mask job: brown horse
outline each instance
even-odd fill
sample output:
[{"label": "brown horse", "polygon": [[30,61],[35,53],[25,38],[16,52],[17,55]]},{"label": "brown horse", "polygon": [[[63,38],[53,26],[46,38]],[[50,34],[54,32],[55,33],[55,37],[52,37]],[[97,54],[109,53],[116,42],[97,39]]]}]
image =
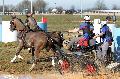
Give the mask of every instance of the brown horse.
[{"label": "brown horse", "polygon": [[10,30],[12,31],[17,30],[18,34],[17,36],[19,43],[16,53],[15,57],[10,61],[13,62],[14,62],[17,57],[23,59],[19,54],[22,49],[25,48],[29,48],[34,49],[33,53],[34,52],[32,55],[34,56],[32,57],[34,60],[34,62],[31,68],[29,69],[32,70],[37,63],[38,57],[39,52],[46,47],[48,38],[46,33],[41,31],[37,32],[28,32],[27,28],[26,27],[22,22],[20,19],[16,18],[15,18],[10,22],[11,26],[10,24]]},{"label": "brown horse", "polygon": [[[32,50],[32,58],[34,61],[30,69],[30,71],[34,68],[37,63],[38,57],[39,54],[42,49],[47,48],[49,49],[47,50],[54,49],[54,45],[53,42],[58,44],[59,45],[63,45],[61,44],[62,40],[63,39],[59,39],[62,38],[61,36],[62,36],[60,32],[59,33],[55,32],[49,33],[48,34],[42,31],[33,32],[28,30],[28,29],[23,23],[20,19],[16,18],[15,18],[11,20],[10,23],[10,30],[12,31],[17,30],[18,33],[17,36],[19,44],[17,49],[15,57],[10,61],[13,62],[15,61],[17,57],[23,59],[20,55],[20,51],[24,48],[31,48]],[[59,38],[57,37],[61,37]]]},{"label": "brown horse", "polygon": [[30,16],[26,15],[27,17],[27,19],[25,21],[25,25],[32,31],[37,31],[42,30],[37,24],[36,19],[35,21],[34,16],[33,18],[31,14]]}]

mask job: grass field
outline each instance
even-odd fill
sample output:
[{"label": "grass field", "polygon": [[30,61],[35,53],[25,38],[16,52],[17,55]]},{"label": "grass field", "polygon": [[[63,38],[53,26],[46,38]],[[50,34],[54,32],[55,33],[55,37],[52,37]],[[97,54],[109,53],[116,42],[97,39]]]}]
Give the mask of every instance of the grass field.
[{"label": "grass field", "polygon": [[[42,59],[37,65],[32,72],[29,72],[29,68],[31,67],[31,64],[27,64],[27,60],[31,59],[31,53],[28,53],[28,50],[22,50],[21,52],[21,56],[23,56],[24,60],[19,60],[18,58],[16,63],[10,63],[10,60],[14,57],[17,46],[17,43],[15,42],[11,42],[13,43],[0,43],[0,79],[2,74],[7,74],[5,75],[9,74],[9,76],[12,75],[10,76],[15,76],[19,77],[21,76],[26,77],[23,79],[41,79],[42,76],[42,79],[49,79],[47,78],[52,79],[119,79],[120,77],[120,72],[112,73],[108,71],[103,70],[105,69],[100,69],[99,75],[89,76],[91,75],[86,75],[86,73],[81,72],[71,73],[67,73],[63,75],[60,75],[60,73],[54,69],[55,68],[51,66],[51,61],[45,61],[41,58],[46,58],[50,56],[52,56],[52,52],[46,52],[44,49],[40,54],[40,59]],[[20,78],[16,78],[14,79],[18,79]],[[11,77],[7,78],[9,79]],[[20,79],[22,79],[21,77]]]},{"label": "grass field", "polygon": [[[14,57],[17,46],[17,43],[15,42],[11,42],[13,43],[0,43],[0,75],[1,73],[0,77],[3,74],[11,74],[11,76],[20,76],[27,77],[23,79],[29,79],[29,78],[31,79],[30,77],[32,77],[32,79],[36,79],[41,79],[42,76],[42,79],[49,79],[47,78],[52,79],[118,79],[120,78],[120,74],[119,72],[115,73],[113,73],[103,70],[105,69],[100,69],[100,71],[99,75],[92,76],[86,75],[84,75],[86,74],[81,72],[75,73],[68,73],[63,75],[59,75],[61,74],[57,71],[53,69],[55,68],[51,66],[51,61],[47,61],[41,60],[37,65],[32,72],[29,72],[29,67],[30,69],[31,64],[27,64],[27,60],[31,59],[31,53],[28,53],[28,50],[22,50],[21,52],[21,56],[23,56],[24,60],[21,60],[17,59],[18,62],[14,63],[10,63],[11,58],[13,58]],[[47,52],[43,50],[40,54],[40,58],[46,58],[52,55],[52,52]],[[21,77],[20,79],[22,79]]]},{"label": "grass field", "polygon": [[[74,28],[75,27],[79,27],[79,26],[81,22],[82,20],[83,22],[83,18],[80,17],[80,15],[37,15],[35,16],[34,16],[37,21],[40,22],[42,17],[42,16],[46,17],[48,22],[47,21],[48,26],[48,30],[51,31],[63,31]],[[93,21],[95,20],[93,19],[98,19],[99,18],[101,20],[105,20],[106,16],[104,15],[99,15],[93,16],[92,14],[91,19]],[[2,20],[5,21],[10,21],[10,16],[2,16]],[[117,21],[116,22],[117,26],[120,26],[120,16],[117,16]],[[21,16],[17,16],[17,17],[22,19],[24,23],[26,16],[20,15]],[[110,23],[112,23],[111,21]]]}]

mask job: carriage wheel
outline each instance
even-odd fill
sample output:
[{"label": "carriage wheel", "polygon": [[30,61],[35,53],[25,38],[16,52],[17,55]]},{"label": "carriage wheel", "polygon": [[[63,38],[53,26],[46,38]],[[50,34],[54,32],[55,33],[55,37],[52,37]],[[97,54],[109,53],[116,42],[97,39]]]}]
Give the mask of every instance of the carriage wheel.
[{"label": "carriage wheel", "polygon": [[91,56],[86,56],[82,55],[81,57],[80,55],[79,63],[80,61],[80,66],[82,69],[83,74],[90,75],[94,75],[98,74],[99,69],[98,65],[95,61],[93,57],[92,59]]},{"label": "carriage wheel", "polygon": [[92,76],[98,74],[97,69],[94,65],[90,64],[86,64],[82,70],[83,75],[86,76],[91,75]]},{"label": "carriage wheel", "polygon": [[62,60],[61,58],[60,61],[59,59],[56,65],[56,69],[61,73],[59,74],[64,74],[70,72],[71,71],[71,67],[69,66],[71,66],[69,61],[65,59]]},{"label": "carriage wheel", "polygon": [[92,74],[96,72],[96,70],[95,66],[91,64],[87,64],[86,67],[87,73]]}]

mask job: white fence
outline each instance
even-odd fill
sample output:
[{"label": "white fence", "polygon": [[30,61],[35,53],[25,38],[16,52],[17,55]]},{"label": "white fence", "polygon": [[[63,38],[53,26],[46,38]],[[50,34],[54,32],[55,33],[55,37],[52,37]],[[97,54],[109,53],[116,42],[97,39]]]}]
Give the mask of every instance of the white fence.
[{"label": "white fence", "polygon": [[2,21],[2,42],[6,42],[4,43],[10,42],[17,41],[17,32],[16,31],[12,32],[11,32],[9,28],[10,28],[10,21]]}]

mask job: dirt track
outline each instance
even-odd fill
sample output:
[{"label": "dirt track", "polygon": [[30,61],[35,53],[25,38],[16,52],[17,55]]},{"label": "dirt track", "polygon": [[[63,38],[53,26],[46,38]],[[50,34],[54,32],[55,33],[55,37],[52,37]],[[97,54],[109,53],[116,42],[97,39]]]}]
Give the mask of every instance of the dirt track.
[{"label": "dirt track", "polygon": [[68,73],[63,75],[58,74],[60,73],[55,73],[47,74],[49,73],[45,73],[43,74],[24,74],[20,75],[19,73],[19,75],[9,74],[2,74],[0,75],[0,79],[120,79],[120,77],[119,73],[113,74],[102,74],[95,76],[86,76],[82,74],[84,73],[76,73],[72,74]]},{"label": "dirt track", "polygon": [[[61,74],[59,72],[54,70],[52,66],[51,68],[51,62],[46,61],[46,62],[41,61],[41,63],[40,61],[32,72],[29,72],[28,69],[29,69],[31,65],[30,65],[25,62],[31,58],[31,53],[28,53],[28,50],[22,51],[21,54],[24,58],[24,60],[20,61],[22,60],[18,60],[17,59],[18,63],[10,63],[11,58],[13,58],[15,53],[15,50],[17,46],[16,43],[9,43],[7,44],[2,44],[2,45],[0,49],[0,79],[120,79],[120,74],[119,72],[115,73],[105,72],[105,71],[101,69],[101,72],[97,75],[92,76],[88,75],[85,73],[80,72],[76,73],[67,73],[63,75],[59,75]],[[40,53],[40,58],[41,58],[45,57],[44,58],[48,55],[50,55],[50,52],[46,52],[42,51],[45,53]]]}]

